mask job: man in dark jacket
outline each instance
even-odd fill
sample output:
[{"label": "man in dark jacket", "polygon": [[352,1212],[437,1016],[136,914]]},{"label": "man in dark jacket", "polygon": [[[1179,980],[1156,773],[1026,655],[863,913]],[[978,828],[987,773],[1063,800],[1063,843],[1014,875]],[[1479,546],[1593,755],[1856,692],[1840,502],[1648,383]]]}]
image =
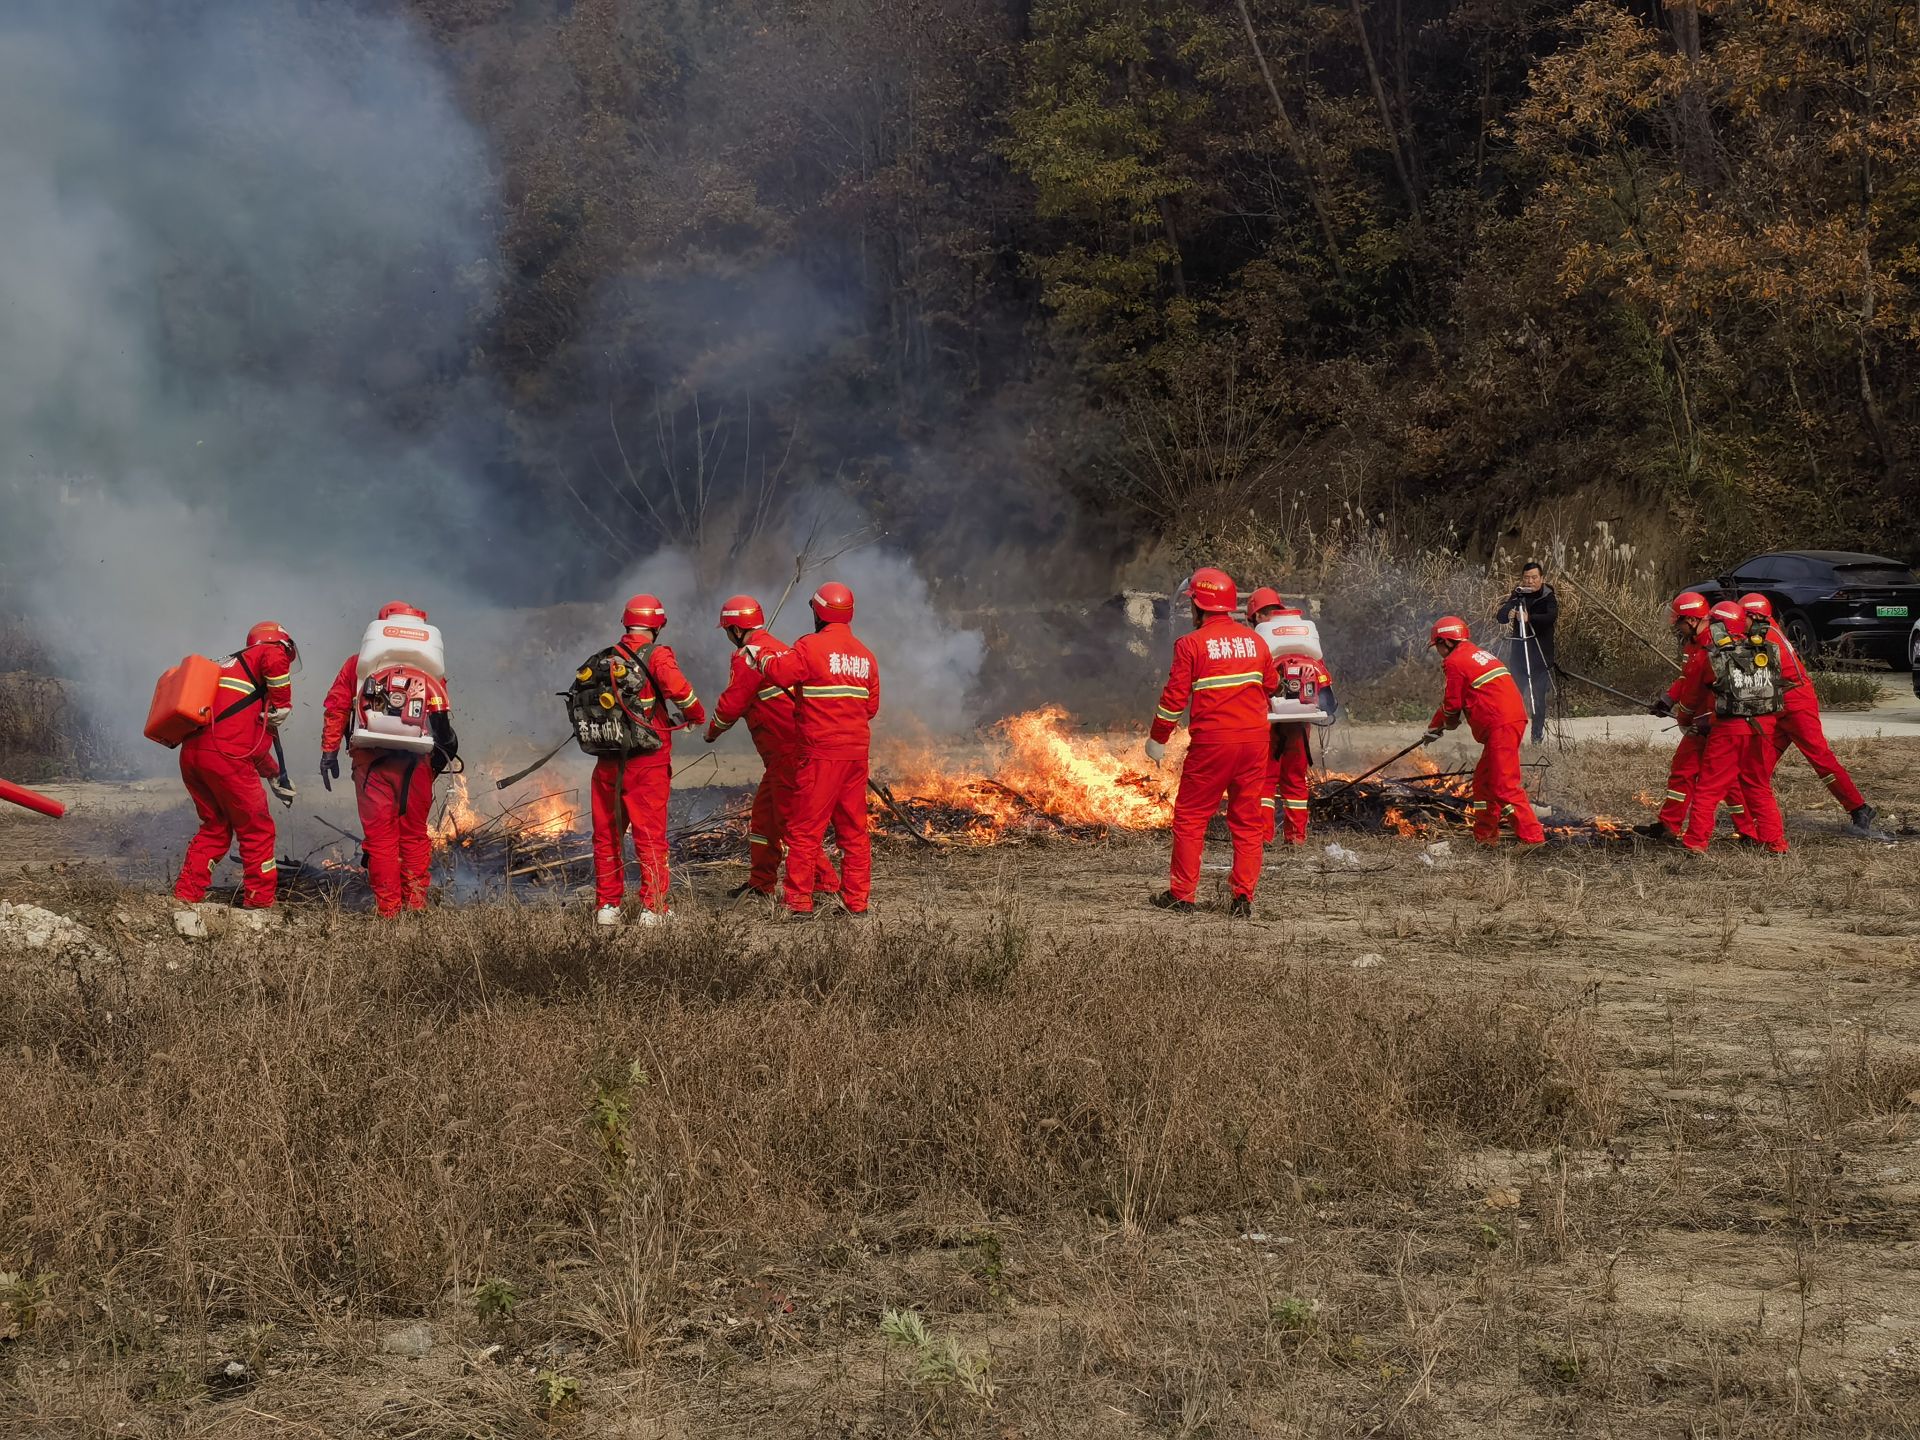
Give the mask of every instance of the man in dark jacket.
[{"label": "man in dark jacket", "polygon": [[1558,600],[1553,588],[1545,582],[1541,565],[1535,559],[1526,561],[1518,584],[1496,609],[1496,619],[1509,627],[1509,668],[1521,690],[1531,722],[1531,742],[1538,744],[1545,738],[1546,702],[1552,683],[1552,671],[1556,658],[1554,634],[1558,616]]}]

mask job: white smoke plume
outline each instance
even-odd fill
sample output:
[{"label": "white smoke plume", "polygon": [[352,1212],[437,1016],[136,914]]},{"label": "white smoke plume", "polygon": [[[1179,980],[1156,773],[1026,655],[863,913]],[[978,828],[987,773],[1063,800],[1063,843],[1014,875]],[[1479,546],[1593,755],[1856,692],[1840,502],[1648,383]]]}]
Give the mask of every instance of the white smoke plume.
[{"label": "white smoke plume", "polygon": [[[466,361],[484,339],[498,284],[497,195],[488,152],[423,40],[401,18],[290,0],[15,0],[0,20],[0,464],[0,607],[28,609],[61,673],[87,688],[102,726],[135,764],[159,773],[172,758],[138,736],[154,676],[185,652],[227,653],[256,619],[279,619],[300,639],[306,662],[286,739],[296,777],[313,789],[322,691],[381,601],[400,597],[425,606],[446,632],[457,719],[469,754],[531,753],[565,732],[555,693],[584,652],[612,641],[628,590],[659,592],[676,616],[669,633],[705,698],[718,693],[726,654],[711,608],[732,588],[777,594],[788,577],[765,565],[708,594],[685,557],[668,550],[633,568],[613,590],[582,594],[565,522],[537,516],[490,462],[513,418]],[[965,697],[982,661],[979,637],[942,624],[909,561],[872,547],[844,556],[831,570],[861,593],[861,630],[882,659],[890,704],[933,726],[966,724]],[[824,573],[803,581],[779,629],[804,628],[806,592]]]}]

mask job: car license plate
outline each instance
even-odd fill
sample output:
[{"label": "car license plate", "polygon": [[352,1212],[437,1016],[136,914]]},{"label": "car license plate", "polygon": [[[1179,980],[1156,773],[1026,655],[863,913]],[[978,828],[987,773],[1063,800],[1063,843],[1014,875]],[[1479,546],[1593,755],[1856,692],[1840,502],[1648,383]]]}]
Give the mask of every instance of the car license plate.
[{"label": "car license plate", "polygon": [[1907,618],[1909,614],[1909,607],[1905,605],[1882,605],[1876,607],[1876,618]]}]

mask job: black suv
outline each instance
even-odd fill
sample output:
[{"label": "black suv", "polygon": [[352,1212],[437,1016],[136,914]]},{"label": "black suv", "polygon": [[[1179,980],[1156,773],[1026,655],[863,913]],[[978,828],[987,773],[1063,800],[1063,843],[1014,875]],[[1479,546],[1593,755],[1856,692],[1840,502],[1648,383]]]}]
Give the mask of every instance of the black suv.
[{"label": "black suv", "polygon": [[1824,649],[1861,657],[1884,659],[1900,669],[1909,666],[1909,635],[1920,616],[1920,585],[1910,567],[1885,557],[1851,552],[1803,551],[1767,553],[1752,557],[1716,579],[1693,587],[1711,601],[1757,592],[1768,597],[1793,646],[1810,658]]}]

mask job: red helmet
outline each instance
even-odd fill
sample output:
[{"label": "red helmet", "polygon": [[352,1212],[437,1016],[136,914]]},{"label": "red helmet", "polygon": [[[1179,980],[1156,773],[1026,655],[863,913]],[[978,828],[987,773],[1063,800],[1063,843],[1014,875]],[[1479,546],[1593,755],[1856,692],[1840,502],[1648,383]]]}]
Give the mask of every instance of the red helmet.
[{"label": "red helmet", "polygon": [[1249,623],[1253,623],[1262,612],[1269,609],[1284,609],[1284,603],[1279,593],[1270,587],[1259,587],[1252,592],[1247,600],[1245,614]]},{"label": "red helmet", "polygon": [[1430,646],[1437,646],[1444,642],[1466,642],[1471,638],[1467,622],[1456,616],[1443,616],[1436,621],[1430,629],[1429,640]]},{"label": "red helmet", "polygon": [[1752,614],[1763,616],[1770,619],[1774,616],[1770,600],[1764,595],[1756,592],[1741,596],[1739,602],[1743,609]]},{"label": "red helmet", "polygon": [[719,622],[719,628],[761,629],[766,623],[763,610],[759,602],[749,595],[742,594],[730,597],[723,602]]},{"label": "red helmet", "polygon": [[1195,608],[1209,614],[1231,614],[1237,607],[1237,591],[1234,581],[1223,571],[1208,567],[1195,570],[1185,588]]},{"label": "red helmet", "polygon": [[663,605],[657,597],[645,593],[632,596],[626,604],[623,614],[623,625],[629,630],[643,628],[657,631],[666,625],[667,615]]},{"label": "red helmet", "polygon": [[837,582],[826,582],[819,586],[810,601],[811,609],[818,620],[829,623],[850,623],[854,613],[855,601],[851,588]]},{"label": "red helmet", "polygon": [[1748,612],[1739,602],[1732,600],[1723,600],[1713,605],[1709,613],[1709,618],[1734,629],[1745,630],[1748,620]]},{"label": "red helmet", "polygon": [[427,612],[402,601],[391,601],[382,606],[376,619],[385,620],[397,615],[403,615],[419,619],[424,622],[428,619]]},{"label": "red helmet", "polygon": [[299,667],[299,657],[296,643],[279,622],[265,621],[254,624],[247,633],[246,640],[247,647],[265,643],[276,643],[282,646],[287,653],[289,662],[289,673],[296,673]]},{"label": "red helmet", "polygon": [[1671,603],[1670,608],[1672,619],[1677,622],[1683,619],[1705,617],[1709,611],[1709,602],[1699,592],[1687,591],[1676,596]]}]

